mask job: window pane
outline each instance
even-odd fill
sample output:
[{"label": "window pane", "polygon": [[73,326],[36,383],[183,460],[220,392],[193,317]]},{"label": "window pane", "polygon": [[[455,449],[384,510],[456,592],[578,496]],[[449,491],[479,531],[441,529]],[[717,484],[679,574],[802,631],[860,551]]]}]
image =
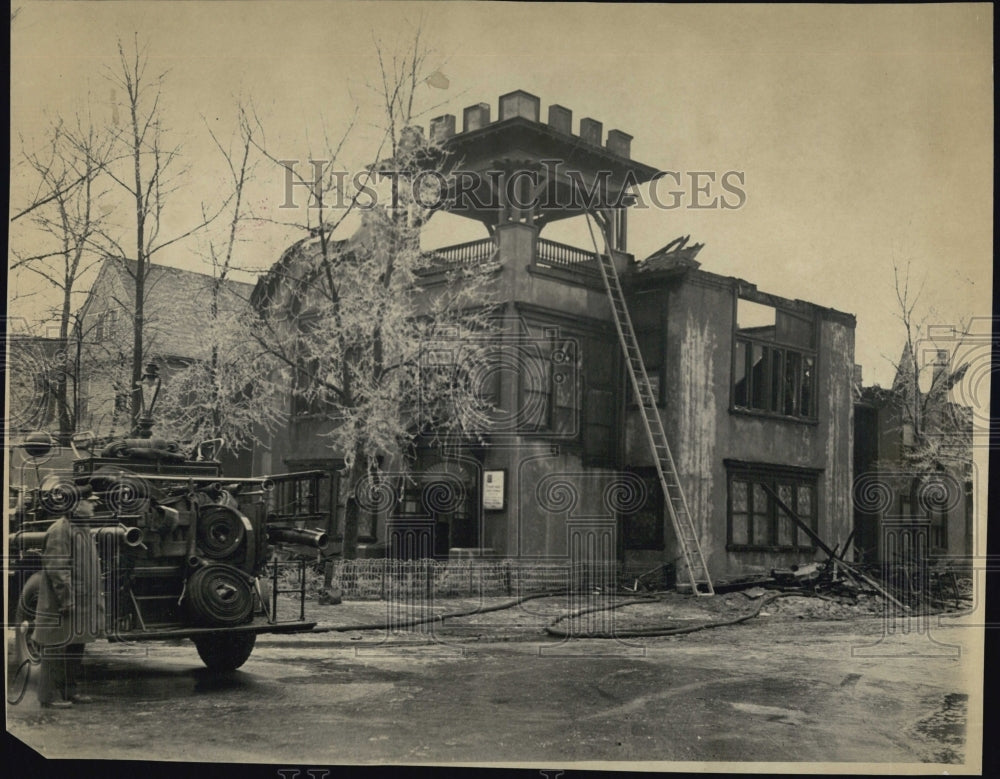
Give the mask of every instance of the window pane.
[{"label": "window pane", "polygon": [[784,406],[783,413],[787,415],[794,415],[798,414],[801,361],[801,355],[793,351],[787,351],[785,359],[784,392]]},{"label": "window pane", "polygon": [[749,539],[747,525],[747,515],[734,513],[732,516],[732,543],[739,545],[749,545]]},{"label": "window pane", "polygon": [[766,388],[768,376],[766,356],[766,351],[764,347],[755,343],[751,347],[752,352],[751,363],[751,408],[767,410],[767,393]]},{"label": "window pane", "polygon": [[797,528],[792,520],[782,512],[777,519],[778,541],[778,545],[783,546],[793,546],[797,545]]},{"label": "window pane", "polygon": [[[796,526],[792,519],[779,507],[776,508],[777,517],[778,545],[789,546],[795,544],[796,540]],[[779,484],[777,490],[779,499],[790,508],[794,508],[793,489],[790,484]]]},{"label": "window pane", "polygon": [[765,546],[773,543],[772,538],[768,497],[760,483],[753,484],[753,533],[755,545]]},{"label": "window pane", "polygon": [[551,372],[553,404],[556,410],[554,426],[558,432],[566,432],[573,429],[574,415],[577,401],[576,362],[576,343],[572,340],[566,340],[553,352]]},{"label": "window pane", "polygon": [[[797,486],[796,511],[799,516],[806,524],[815,529],[814,512],[814,504],[815,504],[813,492],[814,488],[810,485],[800,484]],[[809,546],[813,543],[801,529],[797,527],[797,545],[804,546]]]},{"label": "window pane", "polygon": [[770,522],[766,515],[759,515],[754,515],[753,524],[754,541],[753,542],[755,546],[768,546],[772,545]]},{"label": "window pane", "polygon": [[804,357],[802,373],[801,412],[801,416],[813,416],[814,412],[813,405],[815,361],[813,357]]},{"label": "window pane", "polygon": [[780,389],[782,385],[782,370],[783,366],[782,351],[778,349],[769,350],[771,353],[771,379],[769,392],[770,396],[770,410],[776,412],[781,411],[781,405]]},{"label": "window pane", "polygon": [[734,388],[734,404],[738,407],[746,407],[747,403],[747,343],[737,339],[735,347]]},{"label": "window pane", "polygon": [[732,510],[734,513],[738,512],[743,513],[747,511],[747,482],[734,480],[732,483]]},{"label": "window pane", "polygon": [[526,357],[523,361],[522,384],[523,390],[519,421],[529,430],[547,429],[549,422],[549,391],[551,386],[550,379],[551,362],[546,359],[530,358]]},{"label": "window pane", "polygon": [[811,521],[813,514],[813,486],[802,484],[798,486],[797,495],[798,499],[797,512],[802,520],[811,525]]}]

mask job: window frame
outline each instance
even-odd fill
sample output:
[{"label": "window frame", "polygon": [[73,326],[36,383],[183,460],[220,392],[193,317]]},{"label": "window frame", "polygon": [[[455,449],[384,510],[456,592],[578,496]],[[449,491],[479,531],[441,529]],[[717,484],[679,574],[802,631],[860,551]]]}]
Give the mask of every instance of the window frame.
[{"label": "window frame", "polygon": [[[761,301],[736,293],[733,307],[733,339],[730,390],[730,412],[815,424],[818,419],[819,322],[816,316],[790,310],[770,301]],[[769,336],[750,332],[761,328],[739,328],[738,310],[740,300],[767,306],[775,310],[775,323]],[[809,328],[810,347],[795,343],[792,338],[783,339],[778,336],[778,320],[783,317],[789,320],[798,320]],[[787,396],[789,385],[789,367],[792,363],[796,365],[791,399]],[[737,389],[740,381],[744,382],[742,390]],[[755,377],[755,368],[759,362],[760,368]],[[754,358],[759,354],[759,361]]]},{"label": "window frame", "polygon": [[[726,510],[727,514],[726,551],[815,553],[817,544],[777,506],[777,502],[758,485],[765,484],[781,497],[782,488],[791,488],[791,509],[810,526],[814,533],[818,532],[819,514],[819,490],[821,471],[796,467],[726,460],[727,482]],[[734,511],[734,483],[746,484],[746,508],[742,511]],[[734,517],[746,515],[745,541],[734,541]],[[758,541],[756,528],[757,518],[762,518],[767,524],[764,542]],[[808,516],[801,511],[803,488],[808,488],[811,492]],[[792,530],[792,543],[782,543],[782,519]],[[763,495],[764,505],[758,509],[755,495]]]}]

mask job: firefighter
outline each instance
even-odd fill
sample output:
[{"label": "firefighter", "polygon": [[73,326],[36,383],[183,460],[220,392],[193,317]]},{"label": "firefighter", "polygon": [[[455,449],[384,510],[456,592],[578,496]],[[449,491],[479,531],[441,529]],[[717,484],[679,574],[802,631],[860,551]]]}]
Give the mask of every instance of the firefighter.
[{"label": "firefighter", "polygon": [[68,517],[60,517],[46,532],[42,551],[43,573],[33,638],[40,645],[42,654],[38,692],[39,703],[46,708],[70,708],[75,703],[89,703],[93,698],[77,691],[85,645],[103,635],[105,610],[101,588],[101,576],[98,551],[85,520],[94,516],[94,497],[78,501]]}]

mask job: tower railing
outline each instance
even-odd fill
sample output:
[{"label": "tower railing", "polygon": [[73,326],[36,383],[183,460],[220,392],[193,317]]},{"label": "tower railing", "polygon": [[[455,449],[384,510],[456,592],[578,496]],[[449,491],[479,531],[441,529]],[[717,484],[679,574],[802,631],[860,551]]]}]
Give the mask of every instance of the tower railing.
[{"label": "tower railing", "polygon": [[487,261],[496,253],[496,243],[492,237],[485,238],[436,249],[426,254],[427,270],[435,270],[465,266]]},{"label": "tower railing", "polygon": [[595,272],[599,271],[596,267],[597,257],[595,253],[583,249],[542,238],[538,238],[536,248],[536,261],[543,264],[562,266],[577,266],[583,263],[593,263]]}]

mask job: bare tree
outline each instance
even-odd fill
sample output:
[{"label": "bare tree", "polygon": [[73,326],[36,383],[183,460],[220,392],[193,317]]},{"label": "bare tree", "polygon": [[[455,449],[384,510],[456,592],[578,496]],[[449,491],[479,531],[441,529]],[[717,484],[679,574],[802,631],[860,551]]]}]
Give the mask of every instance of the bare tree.
[{"label": "bare tree", "polygon": [[[12,218],[27,217],[30,233],[19,232],[18,239],[12,242],[13,263],[10,268],[11,273],[29,273],[41,278],[59,292],[59,301],[52,313],[58,324],[58,339],[62,342],[63,367],[54,373],[54,391],[60,438],[64,443],[75,430],[77,409],[68,386],[73,382],[73,394],[77,394],[78,366],[72,356],[77,351],[70,342],[71,330],[75,330],[74,305],[81,280],[101,258],[95,242],[104,226],[106,194],[99,178],[113,157],[113,136],[106,131],[97,129],[91,120],[78,115],[72,127],[60,119],[52,128],[43,151],[24,151],[23,160],[37,182],[31,203]],[[33,248],[29,250],[17,246],[18,241]]]},{"label": "bare tree", "polygon": [[[430,429],[441,435],[471,433],[485,399],[476,395],[475,381],[461,370],[477,364],[477,355],[494,325],[491,291],[495,264],[446,267],[420,252],[419,230],[435,210],[427,193],[414,191],[423,179],[419,174],[439,164],[440,149],[415,128],[428,54],[420,42],[419,30],[405,53],[389,56],[375,40],[380,79],[375,88],[384,117],[383,133],[367,175],[349,182],[338,171],[339,156],[353,122],[336,143],[326,145],[323,169],[305,182],[312,194],[307,217],[298,224],[308,235],[291,247],[265,278],[258,303],[263,313],[254,337],[283,367],[296,406],[325,420],[328,444],[346,463],[346,494],[357,494],[376,482],[385,464],[403,467],[419,437]],[[342,555],[346,560],[357,556],[358,501],[348,501],[343,533]],[[361,227],[351,239],[333,240],[333,232],[351,212],[361,212]],[[381,180],[390,184],[375,204],[360,199],[361,192],[374,192]],[[260,144],[262,152],[275,163],[289,165]],[[428,358],[435,352],[450,355],[443,363]],[[426,284],[435,273],[441,284]],[[345,182],[356,186],[345,195]]]},{"label": "bare tree", "polygon": [[897,306],[896,315],[901,324],[904,338],[900,357],[887,359],[896,370],[892,388],[869,387],[864,396],[885,410],[891,421],[888,428],[897,436],[899,447],[888,447],[880,453],[878,467],[892,478],[891,488],[907,495],[911,510],[933,511],[957,499],[961,484],[971,478],[972,448],[972,410],[951,400],[952,390],[962,381],[969,366],[963,359],[970,326],[965,321],[952,328],[932,327],[921,301],[922,286],[914,289],[909,267],[893,266],[894,286]]},{"label": "bare tree", "polygon": [[[147,72],[149,60],[147,49],[140,47],[137,36],[129,50],[119,40],[117,68],[108,70],[107,78],[123,95],[127,115],[126,126],[118,139],[130,163],[126,170],[108,169],[109,176],[127,193],[132,205],[134,236],[132,241],[117,240],[108,233],[104,233],[109,255],[120,259],[134,282],[134,297],[132,303],[132,333],[131,380],[134,387],[140,381],[144,368],[144,341],[146,282],[152,260],[158,252],[191,236],[211,223],[228,205],[228,200],[224,201],[189,229],[168,237],[161,236],[165,211],[171,195],[176,191],[184,171],[181,167],[181,146],[166,144],[161,105],[165,72],[151,77]],[[141,403],[138,393],[132,393],[131,414],[134,424],[141,413]],[[134,258],[134,265],[124,261]]]},{"label": "bare tree", "polygon": [[912,291],[909,266],[904,271],[894,264],[894,285],[898,307],[896,315],[902,325],[905,338],[899,360],[889,360],[897,371],[891,391],[899,410],[907,441],[903,454],[904,461],[921,474],[963,466],[971,460],[971,429],[966,430],[968,417],[951,399],[951,390],[961,382],[970,365],[961,360],[963,345],[968,335],[968,323],[960,321],[944,342],[928,329],[928,314],[918,314],[922,288]]},{"label": "bare tree", "polygon": [[[249,217],[246,196],[247,187],[254,174],[254,127],[241,105],[239,112],[239,128],[235,138],[224,144],[210,126],[208,131],[227,167],[229,192],[227,216],[221,236],[206,235],[204,256],[211,272],[207,318],[202,327],[202,340],[207,348],[206,358],[192,361],[173,376],[158,413],[175,435],[187,442],[220,438],[234,455],[254,442],[284,417],[271,375],[272,359],[251,336],[256,319],[252,314],[248,297],[240,297],[229,283],[234,270],[238,270],[237,253],[241,226]],[[202,214],[205,221],[210,219],[209,208],[203,204]]]}]

